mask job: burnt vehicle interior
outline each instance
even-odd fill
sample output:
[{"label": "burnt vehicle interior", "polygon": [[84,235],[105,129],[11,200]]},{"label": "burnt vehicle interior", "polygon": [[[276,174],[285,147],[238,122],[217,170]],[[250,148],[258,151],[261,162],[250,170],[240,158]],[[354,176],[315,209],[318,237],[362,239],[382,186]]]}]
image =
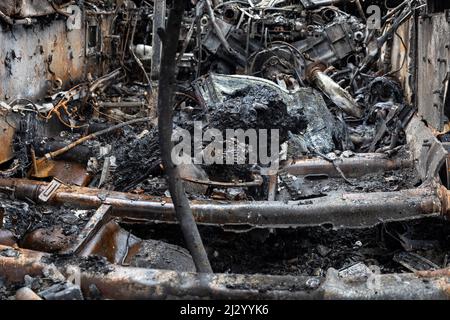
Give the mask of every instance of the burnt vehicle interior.
[{"label": "burnt vehicle interior", "polygon": [[[73,0],[8,0],[0,2],[0,300],[135,299],[446,299],[450,298],[450,161],[450,2],[433,0]],[[166,158],[172,132],[206,133],[210,128],[222,134],[228,130],[277,130],[279,165],[272,170],[259,158],[252,164],[248,145],[242,146],[243,163],[196,163],[175,165]],[[237,142],[227,138],[221,144]]]}]

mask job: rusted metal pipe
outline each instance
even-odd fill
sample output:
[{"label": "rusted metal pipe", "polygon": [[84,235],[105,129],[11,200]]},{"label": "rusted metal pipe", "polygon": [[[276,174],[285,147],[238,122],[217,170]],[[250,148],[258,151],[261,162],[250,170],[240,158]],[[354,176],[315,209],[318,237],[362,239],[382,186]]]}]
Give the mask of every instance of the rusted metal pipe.
[{"label": "rusted metal pipe", "polygon": [[196,179],[192,177],[182,177],[183,180],[186,181],[198,184],[216,187],[232,188],[235,187],[242,187],[261,186],[263,183],[263,179],[261,175],[253,174],[253,180],[251,181],[239,182],[224,182],[220,181],[204,180]]},{"label": "rusted metal pipe", "polygon": [[349,92],[344,89],[331,78],[323,72],[326,68],[325,64],[319,63],[315,63],[308,67],[307,74],[307,78],[310,82],[315,84],[332,102],[344,112],[348,114],[357,118],[362,118],[363,112]]},{"label": "rusted metal pipe", "polygon": [[355,154],[354,156],[347,158],[339,158],[334,161],[334,163],[320,158],[313,158],[297,159],[287,163],[284,165],[283,170],[290,174],[295,175],[325,174],[330,177],[341,177],[341,175],[336,168],[337,165],[346,177],[360,177],[366,174],[380,172],[395,170],[413,167],[413,163],[412,159],[399,158],[391,159],[382,154],[376,153],[369,153],[367,154]]},{"label": "rusted metal pipe", "polygon": [[139,123],[151,121],[153,119],[150,117],[141,118],[132,120],[115,125],[103,130],[94,132],[75,141],[62,148],[52,152],[50,152],[44,155],[44,158],[37,160],[43,162],[47,159],[53,159],[63,154],[79,145],[80,145],[86,141],[90,140],[105,134],[112,132],[121,128],[125,126],[134,124]]},{"label": "rusted metal pipe", "polygon": [[321,282],[319,277],[270,276],[264,275],[241,275],[179,272],[174,271],[125,267],[114,265],[105,266],[110,272],[101,273],[80,268],[76,260],[71,263],[69,259],[65,263],[60,263],[49,254],[23,249],[15,249],[0,245],[0,253],[8,250],[8,256],[0,255],[0,276],[4,278],[11,283],[22,283],[25,275],[38,276],[42,274],[43,270],[53,262],[61,273],[67,276],[72,275],[72,270],[79,270],[79,279],[84,296],[89,296],[89,287],[95,285],[104,299],[163,299],[186,298],[245,299],[304,299],[319,298],[319,294],[313,290],[319,286]]},{"label": "rusted metal pipe", "polygon": [[53,263],[61,274],[72,277],[77,269],[84,297],[89,297],[89,287],[95,285],[102,297],[106,299],[233,299],[365,299],[369,300],[380,299],[450,299],[450,268],[428,272],[393,274],[376,274],[366,270],[363,277],[359,274],[345,275],[332,268],[328,270],[326,277],[304,276],[290,276],[227,274],[213,274],[181,272],[164,270],[133,268],[109,264],[104,265],[105,273],[80,266],[79,258],[71,262],[70,258],[63,260],[51,255],[24,249],[15,249],[0,245],[0,276],[12,283],[23,283],[24,275],[38,276],[42,275],[42,271]]},{"label": "rusted metal pipe", "polygon": [[[227,226],[274,227],[281,228],[300,226],[309,226],[330,225],[335,228],[357,228],[373,226],[383,222],[396,221],[402,221],[440,215],[444,210],[442,192],[438,192],[435,187],[430,187],[391,192],[361,193],[339,194],[303,201],[280,202],[276,201],[247,201],[237,202],[215,201],[191,201],[191,208],[196,222],[201,224]],[[103,204],[112,205],[112,215],[124,218],[141,219],[151,221],[173,223],[177,221],[174,211],[174,207],[169,198],[163,198],[88,188],[61,186],[49,201],[55,204],[67,204],[89,208],[97,208]],[[16,197],[38,201],[38,196],[46,187],[48,183],[22,179],[0,179],[0,188],[12,190]]]},{"label": "rusted metal pipe", "polygon": [[361,4],[360,0],[352,0],[354,1],[358,12],[361,17],[364,21],[367,21],[367,19],[363,8]]}]

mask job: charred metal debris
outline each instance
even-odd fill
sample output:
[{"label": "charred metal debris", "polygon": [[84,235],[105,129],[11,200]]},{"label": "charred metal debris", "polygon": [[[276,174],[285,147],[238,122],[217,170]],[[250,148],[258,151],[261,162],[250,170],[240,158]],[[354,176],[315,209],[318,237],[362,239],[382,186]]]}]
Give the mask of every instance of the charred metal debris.
[{"label": "charred metal debris", "polygon": [[[367,1],[359,0],[206,0],[24,1],[1,1],[0,6],[0,292],[0,299],[159,299],[163,298],[288,299],[448,299],[450,292],[449,157],[449,58],[450,7],[442,1],[408,0]],[[230,129],[278,129],[280,166],[269,172],[259,157],[251,164],[248,146],[243,147],[244,162],[237,164],[204,163],[173,166],[162,159],[160,132],[206,133],[209,128],[223,134]],[[195,219],[201,239],[180,232],[180,202],[172,203],[166,173],[175,170],[173,190],[189,197],[183,208]],[[178,42],[168,32],[176,11],[183,12]],[[207,255],[203,270],[192,253],[203,246]],[[170,42],[179,47],[170,66]],[[169,100],[171,113],[162,108]],[[158,130],[158,115],[165,117]],[[175,84],[169,77],[176,70]]]}]

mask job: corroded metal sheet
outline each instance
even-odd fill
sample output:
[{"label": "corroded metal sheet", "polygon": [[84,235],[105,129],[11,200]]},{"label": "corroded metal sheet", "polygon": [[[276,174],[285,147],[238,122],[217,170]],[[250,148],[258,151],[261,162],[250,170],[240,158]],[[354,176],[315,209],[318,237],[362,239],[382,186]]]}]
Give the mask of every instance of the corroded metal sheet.
[{"label": "corroded metal sheet", "polygon": [[103,44],[103,36],[107,34],[111,23],[111,18],[94,19],[89,25],[93,25],[99,29],[99,43],[94,49],[94,55],[87,57],[86,52],[86,27],[87,23],[84,13],[79,7],[70,6],[71,17],[57,17],[50,22],[39,21],[30,26],[18,25],[5,27],[0,23],[0,42],[2,46],[0,53],[0,65],[5,66],[0,69],[0,100],[11,101],[16,98],[41,99],[51,88],[55,92],[62,89],[67,89],[83,80],[89,71],[92,75],[101,75],[104,71],[105,63],[100,63],[96,55],[111,49],[108,44]]},{"label": "corroded metal sheet", "polygon": [[0,52],[0,61],[4,68],[0,68],[0,99],[8,101],[19,97],[32,99],[42,97],[50,86],[53,77],[51,72],[55,73],[53,81],[58,78],[62,81],[63,86],[68,86],[70,82],[78,80],[83,76],[85,63],[84,54],[84,41],[79,41],[84,38],[84,30],[73,30],[67,33],[66,20],[53,20],[49,25],[36,25],[32,27],[36,32],[30,32],[29,27],[19,25],[12,27],[14,32],[7,32],[0,27],[0,42],[3,48]]},{"label": "corroded metal sheet", "polygon": [[[5,14],[11,17],[18,18],[23,18],[41,16],[48,15],[56,12],[51,3],[51,2],[47,0],[6,0],[0,2],[0,10]],[[69,2],[68,0],[61,0],[57,1],[53,1],[55,6]]]},{"label": "corroded metal sheet", "polygon": [[407,141],[416,163],[416,168],[423,181],[431,180],[437,178],[440,170],[446,161],[448,153],[443,146],[432,133],[431,131],[419,117],[414,116],[406,128]]},{"label": "corroded metal sheet", "polygon": [[448,85],[448,77],[450,73],[450,40],[449,36],[450,32],[450,22],[445,12],[428,16],[419,17],[418,48],[418,61],[417,98],[419,113],[427,122],[431,126],[439,131],[443,130],[446,121],[444,115],[445,90]]}]

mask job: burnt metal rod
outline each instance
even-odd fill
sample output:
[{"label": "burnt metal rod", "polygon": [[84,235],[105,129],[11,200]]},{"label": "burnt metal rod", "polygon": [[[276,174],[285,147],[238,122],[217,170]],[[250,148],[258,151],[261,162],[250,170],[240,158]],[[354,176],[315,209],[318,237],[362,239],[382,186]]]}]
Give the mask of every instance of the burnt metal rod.
[{"label": "burnt metal rod", "polygon": [[151,94],[153,90],[151,81],[148,75],[142,62],[137,56],[133,49],[134,36],[136,31],[137,19],[138,19],[136,15],[133,15],[132,20],[132,33],[130,42],[129,46],[129,50],[135,61],[137,63],[143,74],[149,87],[149,93]]},{"label": "burnt metal rod", "polygon": [[338,4],[342,2],[351,2],[351,0],[319,0],[313,1],[307,0],[309,1],[302,0],[301,2],[305,7],[305,8],[309,10],[325,6],[328,6]]},{"label": "burnt metal rod", "polygon": [[52,159],[61,155],[72,149],[77,146],[89,140],[111,132],[121,128],[125,126],[134,124],[142,122],[147,122],[152,120],[152,117],[147,117],[143,118],[135,119],[112,126],[108,128],[88,135],[77,140],[62,148],[52,152],[45,154],[45,159]]},{"label": "burnt metal rod", "polygon": [[327,96],[332,100],[335,105],[339,107],[342,111],[349,115],[353,116],[357,118],[362,118],[363,112],[356,101],[349,92],[344,89],[338,84],[330,77],[325,74],[326,66],[322,63],[316,63],[309,66],[307,72],[307,78],[310,82],[314,84]]},{"label": "burnt metal rod", "polygon": [[[122,73],[121,72],[120,68],[113,71],[108,74],[101,77],[97,79],[91,84],[89,88],[89,92],[92,93],[96,91],[100,86],[109,81],[114,79],[120,75]],[[89,96],[86,96],[86,100],[88,97]]]},{"label": "burnt metal rod", "polygon": [[212,7],[211,0],[205,0],[205,4],[207,9],[211,24],[213,25],[216,34],[220,42],[228,53],[232,53],[232,50],[224,35],[215,18],[215,16],[214,11]]},{"label": "burnt metal rod", "polygon": [[[126,267],[107,263],[108,273],[99,273],[79,266],[79,260],[74,259],[73,262],[68,258],[64,264],[57,264],[56,268],[64,275],[68,277],[73,275],[73,270],[79,270],[81,288],[85,296],[89,296],[90,286],[95,285],[104,299],[155,299],[192,298],[235,299],[296,299],[319,298],[319,292],[313,291],[321,284],[321,278],[304,276],[286,276],[202,273],[180,272],[167,270]],[[22,283],[25,275],[37,276],[42,275],[45,269],[49,267],[54,256],[46,253],[0,245],[0,251],[7,250],[14,253],[14,257],[0,256],[0,277],[4,278],[8,283]],[[307,286],[310,281],[315,286]]]},{"label": "burnt metal rod", "polygon": [[360,14],[361,18],[365,21],[367,21],[367,19],[363,8],[361,4],[360,0],[354,0],[355,4],[359,14]]},{"label": "burnt metal rod", "polygon": [[143,101],[122,101],[120,102],[99,102],[98,105],[99,107],[104,108],[120,108],[137,107],[141,107],[145,106],[145,102]]},{"label": "burnt metal rod", "polygon": [[[383,222],[402,221],[440,215],[446,212],[448,200],[446,190],[438,190],[434,187],[422,188],[391,192],[357,193],[340,194],[303,201],[292,201],[288,202],[274,201],[240,201],[236,202],[216,201],[191,201],[191,209],[198,224],[237,227],[244,227],[285,228],[290,227],[330,225],[335,228],[358,228],[371,227]],[[171,199],[89,188],[62,185],[55,192],[48,202],[54,204],[67,204],[84,208],[98,208],[101,204],[111,205],[111,216],[156,222],[177,223],[174,204],[170,203]],[[22,179],[0,179],[0,190],[12,191],[15,197],[22,199],[27,199],[38,202],[38,195],[47,188],[48,183]]]},{"label": "burnt metal rod", "polygon": [[[309,276],[246,274],[213,274],[181,272],[166,270],[125,267],[111,264],[107,265],[109,272],[99,273],[79,266],[79,261],[67,259],[66,263],[55,263],[59,272],[67,277],[73,276],[73,270],[79,270],[81,288],[85,296],[89,298],[91,286],[95,285],[105,299],[206,299],[331,299],[434,299],[449,299],[450,268],[433,271],[425,271],[413,273],[389,274],[368,273],[363,279],[360,275],[342,275],[336,270],[330,267],[325,277]],[[43,274],[44,270],[49,268],[52,261],[59,259],[51,254],[0,245],[0,251],[8,250],[13,256],[0,256],[0,276],[10,283],[22,283],[25,275],[38,276]],[[373,283],[379,284],[376,291],[372,287]]]},{"label": "burnt metal rod", "polygon": [[[346,177],[360,177],[366,174],[380,172],[395,170],[413,167],[413,161],[410,159],[397,158],[393,159],[388,158],[382,154],[372,154],[357,154],[352,157],[346,158],[339,158],[335,160],[335,164],[338,165]],[[283,171],[293,175],[299,175],[324,174],[330,177],[341,177],[341,175],[336,169],[335,165],[326,160],[318,158],[309,158],[307,159],[298,159],[288,163],[283,167]]]},{"label": "burnt metal rod", "polygon": [[153,52],[151,64],[151,78],[154,80],[158,79],[160,73],[161,57],[161,41],[157,33],[158,29],[165,27],[166,13],[166,0],[159,0],[154,2],[154,14],[153,18],[152,43],[152,48]]},{"label": "burnt metal rod", "polygon": [[173,7],[170,11],[166,29],[157,30],[162,42],[162,57],[160,71],[158,97],[158,118],[159,138],[161,150],[161,156],[164,168],[168,178],[169,189],[174,206],[177,219],[179,223],[187,246],[192,256],[198,272],[211,273],[212,269],[192,212],[183,184],[178,167],[174,165],[171,157],[173,146],[172,140],[173,124],[173,107],[175,93],[176,77],[176,57],[185,3],[183,0],[176,0]]},{"label": "burnt metal rod", "polygon": [[14,20],[5,14],[0,10],[0,19],[1,19],[6,23],[10,25],[13,25],[14,24]]}]

